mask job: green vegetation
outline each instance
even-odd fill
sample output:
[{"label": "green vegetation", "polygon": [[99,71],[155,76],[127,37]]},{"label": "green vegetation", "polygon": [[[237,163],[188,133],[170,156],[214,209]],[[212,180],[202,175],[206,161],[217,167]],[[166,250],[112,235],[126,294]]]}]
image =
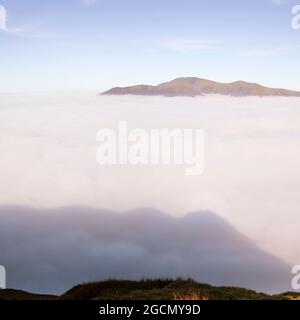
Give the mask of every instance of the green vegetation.
[{"label": "green vegetation", "polygon": [[8,289],[6,290],[0,289],[0,300],[48,300],[57,299],[57,297],[52,295],[44,295],[34,294],[19,290]]},{"label": "green vegetation", "polygon": [[113,280],[84,284],[76,286],[61,296],[36,295],[22,291],[12,290],[0,290],[0,300],[43,300],[47,299],[72,300],[160,300],[174,300],[175,298],[181,300],[189,299],[200,300],[292,300],[296,300],[300,299],[300,293],[290,292],[272,296],[246,289],[235,287],[217,287],[206,284],[196,282],[190,279],[185,280],[181,279],[174,280],[170,279],[165,279],[147,280],[139,281]]}]

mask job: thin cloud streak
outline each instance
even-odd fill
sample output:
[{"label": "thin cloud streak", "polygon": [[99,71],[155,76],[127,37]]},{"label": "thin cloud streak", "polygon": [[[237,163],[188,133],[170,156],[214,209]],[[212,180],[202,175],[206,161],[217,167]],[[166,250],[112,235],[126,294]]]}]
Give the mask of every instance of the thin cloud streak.
[{"label": "thin cloud streak", "polygon": [[271,0],[271,2],[277,6],[279,6],[283,5],[287,3],[287,0]]},{"label": "thin cloud streak", "polygon": [[212,39],[195,39],[173,38],[164,38],[166,39],[161,39],[156,42],[157,46],[177,52],[182,53],[188,53],[192,52],[213,50],[218,50],[222,49],[220,42]]},{"label": "thin cloud streak", "polygon": [[92,6],[102,1],[103,0],[81,0],[81,4],[84,6]]},{"label": "thin cloud streak", "polygon": [[287,46],[280,46],[282,47],[268,48],[259,48],[244,50],[239,53],[243,56],[252,57],[257,57],[262,56],[262,57],[278,55],[285,53],[286,53],[291,50],[291,47]]}]

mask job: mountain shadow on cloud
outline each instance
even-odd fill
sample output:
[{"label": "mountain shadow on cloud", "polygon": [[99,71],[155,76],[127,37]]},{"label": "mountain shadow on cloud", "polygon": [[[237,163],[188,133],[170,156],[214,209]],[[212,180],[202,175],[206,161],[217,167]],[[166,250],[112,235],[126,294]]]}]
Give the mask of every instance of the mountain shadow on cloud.
[{"label": "mountain shadow on cloud", "polygon": [[116,213],[112,211],[80,207],[53,209],[38,209],[8,206],[0,208],[0,263],[6,267],[9,287],[42,293],[62,293],[79,283],[94,281],[108,278],[139,279],[146,277],[190,277],[196,280],[216,285],[226,285],[239,286],[269,293],[276,293],[290,289],[290,268],[285,263],[263,251],[237,231],[224,220],[215,214],[207,211],[188,214],[181,218],[176,218],[154,209],[140,209],[122,213]]}]

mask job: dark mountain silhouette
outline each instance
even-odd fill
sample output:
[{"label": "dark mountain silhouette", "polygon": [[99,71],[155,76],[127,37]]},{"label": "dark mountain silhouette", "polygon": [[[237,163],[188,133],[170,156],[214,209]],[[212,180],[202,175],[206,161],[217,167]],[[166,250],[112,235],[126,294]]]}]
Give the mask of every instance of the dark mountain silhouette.
[{"label": "dark mountain silhouette", "polygon": [[156,86],[146,85],[141,85],[126,87],[116,87],[104,92],[103,95],[124,95],[128,94],[150,96],[157,95],[173,97],[174,96],[192,96],[190,97],[212,94],[217,94],[241,97],[248,96],[277,96],[300,97],[300,92],[276,88],[269,88],[256,83],[250,83],[243,81],[238,81],[230,83],[221,83],[194,77],[181,77],[165,83],[160,84]]},{"label": "dark mountain silhouette", "polygon": [[199,212],[189,214],[182,218],[175,218],[154,209],[140,209],[119,214],[106,210],[84,208],[38,209],[18,207],[0,207],[0,263],[6,267],[9,287],[40,293],[62,293],[76,284],[111,278],[138,280],[142,278],[190,277],[196,280],[214,285],[223,285],[238,286],[266,292],[277,293],[290,289],[290,268],[285,263],[261,250],[248,239],[238,232],[223,219],[211,212]]}]

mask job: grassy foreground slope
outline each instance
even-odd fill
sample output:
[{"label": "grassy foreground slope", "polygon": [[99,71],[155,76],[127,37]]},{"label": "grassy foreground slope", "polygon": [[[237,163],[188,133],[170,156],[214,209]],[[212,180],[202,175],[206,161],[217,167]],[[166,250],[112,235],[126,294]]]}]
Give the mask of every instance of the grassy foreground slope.
[{"label": "grassy foreground slope", "polygon": [[20,290],[9,289],[5,290],[0,289],[0,301],[3,300],[48,300],[57,299],[57,297],[52,295],[45,295],[35,294],[27,292]]},{"label": "grassy foreground slope", "polygon": [[172,300],[176,299],[183,300],[187,300],[191,299],[196,300],[295,300],[300,299],[300,293],[290,292],[272,296],[246,289],[235,287],[217,287],[206,284],[198,283],[192,280],[184,280],[158,279],[156,280],[130,281],[122,280],[109,280],[105,281],[79,285],[74,287],[63,295],[59,296],[55,296],[39,295],[16,290],[0,290],[0,300],[92,300]]}]

